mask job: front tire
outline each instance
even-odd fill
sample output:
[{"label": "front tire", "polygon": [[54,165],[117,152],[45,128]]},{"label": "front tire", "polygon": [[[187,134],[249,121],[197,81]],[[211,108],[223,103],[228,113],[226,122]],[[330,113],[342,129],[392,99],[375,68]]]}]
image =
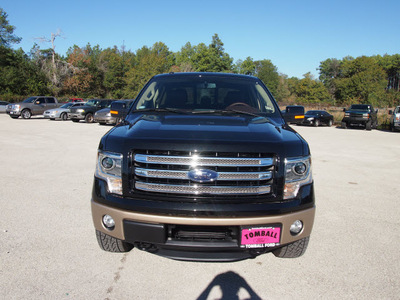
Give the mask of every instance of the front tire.
[{"label": "front tire", "polygon": [[60,117],[62,121],[66,121],[68,118],[67,114],[66,113],[62,113]]},{"label": "front tire", "polygon": [[98,230],[96,230],[96,235],[98,243],[101,249],[105,251],[117,253],[129,252],[133,247],[133,245],[125,242],[119,239],[113,237],[102,232]]},{"label": "front tire", "polygon": [[31,111],[28,109],[24,109],[21,113],[22,118],[25,119],[30,119],[32,115]]},{"label": "front tire", "polygon": [[367,122],[366,125],[366,130],[371,131],[372,127],[372,126],[371,122],[372,124],[371,120]]},{"label": "front tire", "polygon": [[320,123],[318,119],[315,119],[314,122],[314,126],[317,127],[318,127]]},{"label": "front tire", "polygon": [[328,121],[328,125],[330,128],[333,124],[333,121],[331,120]]},{"label": "front tire", "polygon": [[305,238],[301,239],[292,243],[282,247],[273,251],[273,253],[276,257],[283,258],[296,258],[301,256],[305,253],[308,246],[310,236]]},{"label": "front tire", "polygon": [[85,116],[85,119],[86,123],[93,123],[94,121],[94,119],[93,114],[89,113]]},{"label": "front tire", "polygon": [[341,126],[344,130],[345,129],[348,127],[346,122],[341,122]]}]

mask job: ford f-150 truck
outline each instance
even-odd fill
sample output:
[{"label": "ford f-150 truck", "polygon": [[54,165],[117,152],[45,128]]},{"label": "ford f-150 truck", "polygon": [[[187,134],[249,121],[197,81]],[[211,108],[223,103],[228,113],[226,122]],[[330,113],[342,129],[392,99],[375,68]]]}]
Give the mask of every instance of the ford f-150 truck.
[{"label": "ford f-150 truck", "polygon": [[216,73],[169,73],[155,76],[145,85],[128,112],[125,119],[103,136],[99,144],[91,203],[93,221],[99,246],[104,250],[112,252],[125,252],[135,248],[177,260],[212,261],[233,261],[251,258],[270,251],[278,257],[299,257],[306,251],[314,220],[315,206],[311,156],[307,142],[285,122],[275,101],[263,82],[255,77],[240,75]]},{"label": "ford f-150 truck", "polygon": [[45,96],[33,96],[24,100],[23,102],[14,104],[9,104],[6,109],[6,113],[12,118],[16,119],[20,116],[25,119],[30,119],[34,115],[43,115],[44,111],[62,106],[60,105],[55,97]]}]

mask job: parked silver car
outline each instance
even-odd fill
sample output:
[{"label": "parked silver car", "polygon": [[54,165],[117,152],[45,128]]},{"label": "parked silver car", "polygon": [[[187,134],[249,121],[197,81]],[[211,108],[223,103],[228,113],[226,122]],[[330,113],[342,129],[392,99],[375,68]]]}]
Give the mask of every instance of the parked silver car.
[{"label": "parked silver car", "polygon": [[108,124],[115,125],[116,123],[116,118],[110,114],[110,108],[105,108],[96,112],[94,116],[94,121],[100,124],[100,125],[104,125]]},{"label": "parked silver car", "polygon": [[77,107],[82,106],[86,103],[84,102],[70,102],[61,106],[61,107],[45,111],[43,115],[45,119],[46,118],[51,119],[51,120],[60,119],[64,121],[68,119],[68,113],[70,112],[70,108],[73,107]]},{"label": "parked silver car", "polygon": [[[115,125],[117,122],[117,117],[111,114],[111,108],[105,108],[96,112],[94,116],[94,121],[100,124],[101,125],[107,125],[105,124]],[[130,106],[133,102],[134,101],[130,99],[128,100],[119,100],[114,102],[125,102],[126,104],[127,109],[129,109]]]},{"label": "parked silver car", "polygon": [[6,107],[9,103],[5,101],[0,101],[0,113],[5,113],[6,111]]}]

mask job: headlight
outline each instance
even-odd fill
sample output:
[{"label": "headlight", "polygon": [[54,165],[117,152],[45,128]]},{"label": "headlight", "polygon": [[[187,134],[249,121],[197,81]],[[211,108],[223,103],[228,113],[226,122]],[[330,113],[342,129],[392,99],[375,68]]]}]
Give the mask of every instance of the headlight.
[{"label": "headlight", "polygon": [[83,109],[77,109],[76,112],[81,113],[85,112],[85,110]]},{"label": "headlight", "polygon": [[309,156],[304,158],[291,158],[285,160],[285,180],[284,195],[284,199],[288,199],[296,197],[299,190],[302,186],[308,184],[312,182],[311,157]]},{"label": "headlight", "polygon": [[107,182],[108,190],[111,193],[122,195],[122,164],[123,154],[107,152],[99,150],[98,153],[98,158],[96,166],[95,176],[101,179],[103,179]]},{"label": "headlight", "polygon": [[350,113],[345,113],[345,117],[350,117]]},{"label": "headlight", "polygon": [[107,113],[106,115],[107,117],[111,117],[111,113]]},{"label": "headlight", "polygon": [[20,105],[14,105],[13,109],[16,110],[20,110]]},{"label": "headlight", "polygon": [[306,119],[309,121],[315,120],[313,119],[315,118],[311,117]]},{"label": "headlight", "polygon": [[364,113],[363,116],[363,118],[368,118],[369,116],[369,114],[368,113]]}]

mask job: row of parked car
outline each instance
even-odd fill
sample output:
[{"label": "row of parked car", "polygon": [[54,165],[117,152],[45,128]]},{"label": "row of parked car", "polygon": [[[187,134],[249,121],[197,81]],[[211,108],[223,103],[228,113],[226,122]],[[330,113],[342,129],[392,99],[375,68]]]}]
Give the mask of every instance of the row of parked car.
[{"label": "row of parked car", "polygon": [[67,103],[59,103],[55,97],[33,96],[24,100],[23,102],[14,104],[7,103],[4,105],[5,111],[10,117],[15,119],[21,117],[25,119],[28,119],[35,115],[42,115],[46,118],[52,120],[58,119],[63,121],[70,120],[77,122],[83,120],[88,123],[92,123],[96,122],[102,125],[109,124],[113,125],[117,123],[117,117],[112,115],[110,111],[111,104],[115,101],[122,102],[127,108],[134,100],[91,99],[85,102],[80,98],[73,98]]},{"label": "row of parked car", "polygon": [[[60,104],[55,97],[43,96],[32,96],[20,103],[12,104],[4,101],[0,101],[0,112],[6,112],[12,118],[17,118],[21,117],[27,119],[34,115],[42,115],[46,118],[53,120],[59,119],[65,121],[71,119],[74,123],[83,120],[88,123],[96,122],[102,125],[108,124],[113,125],[117,123],[118,117],[110,111],[111,104],[115,101],[122,102],[121,105],[127,108],[133,103],[133,99],[123,100],[101,99],[92,99],[84,102],[82,98],[71,98],[69,103]],[[282,112],[286,121],[292,124],[318,126],[322,125],[331,126],[334,124],[334,116],[324,110],[310,110],[306,112],[304,106],[292,105],[287,107]],[[378,120],[377,116],[378,110],[373,108],[371,104],[354,104],[348,109],[344,109],[344,116],[341,122],[341,128],[358,127],[362,127],[367,130],[376,129],[378,126]],[[400,106],[397,106],[394,111],[390,111],[391,116],[390,123],[390,127],[392,131],[400,130]]]},{"label": "row of parked car", "polygon": [[[345,129],[351,127],[361,127],[367,130],[376,129],[378,126],[378,116],[377,118],[378,109],[374,109],[372,105],[368,104],[352,104],[349,109],[343,109],[344,116],[341,122],[341,127]],[[334,116],[323,110],[311,110],[306,112],[303,106],[293,105],[295,106],[287,106],[283,113],[285,120],[289,123],[301,125],[309,125],[318,126],[323,125],[332,126],[334,122]],[[400,130],[400,106],[397,106],[394,111],[388,111],[391,116],[390,123],[390,130],[395,131]]]}]

